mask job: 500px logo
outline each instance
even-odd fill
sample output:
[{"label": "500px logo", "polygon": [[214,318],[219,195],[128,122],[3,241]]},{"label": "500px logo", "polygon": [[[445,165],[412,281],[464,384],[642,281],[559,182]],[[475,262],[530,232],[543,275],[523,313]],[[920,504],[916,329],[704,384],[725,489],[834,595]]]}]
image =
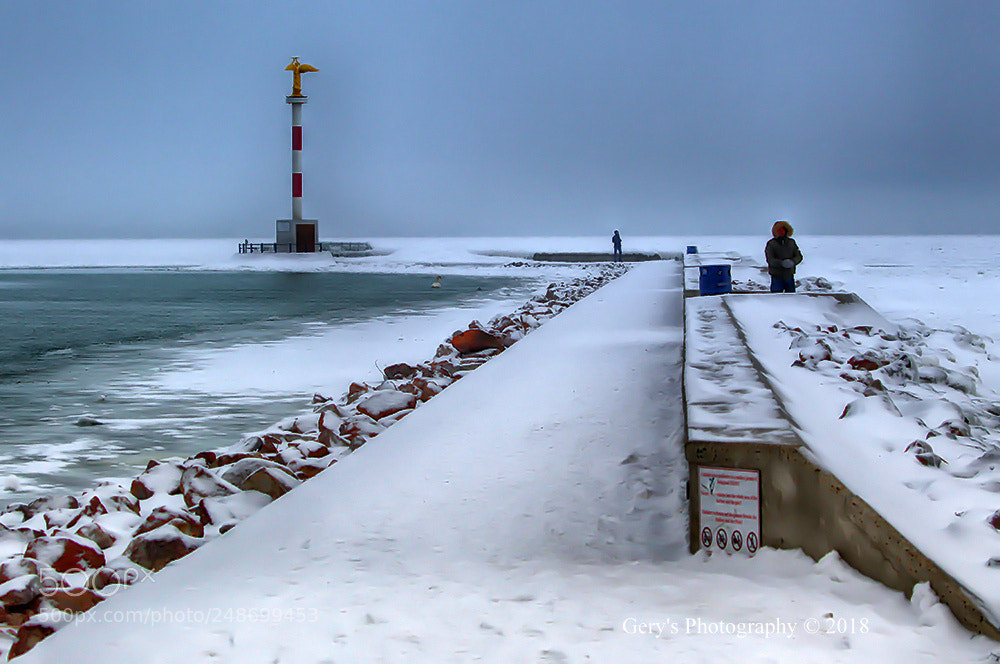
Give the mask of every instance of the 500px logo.
[{"label": "500px logo", "polygon": [[27,573],[25,583],[28,588],[35,590],[42,596],[50,598],[58,595],[68,597],[79,597],[98,590],[103,598],[107,598],[116,594],[125,587],[154,578],[153,573],[140,567],[119,569],[104,567],[95,570],[79,569],[71,569],[61,572],[43,563],[37,562],[37,574]]}]

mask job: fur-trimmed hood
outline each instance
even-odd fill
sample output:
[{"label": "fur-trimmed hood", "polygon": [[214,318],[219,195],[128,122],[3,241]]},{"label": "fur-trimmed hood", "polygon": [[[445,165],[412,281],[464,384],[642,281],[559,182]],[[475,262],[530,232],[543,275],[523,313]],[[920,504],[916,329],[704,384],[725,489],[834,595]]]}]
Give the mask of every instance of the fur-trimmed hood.
[{"label": "fur-trimmed hood", "polygon": [[790,223],[786,221],[780,220],[782,221],[776,221],[772,228],[772,237],[778,237],[778,228],[785,228],[785,237],[791,237],[793,234],[793,229]]}]

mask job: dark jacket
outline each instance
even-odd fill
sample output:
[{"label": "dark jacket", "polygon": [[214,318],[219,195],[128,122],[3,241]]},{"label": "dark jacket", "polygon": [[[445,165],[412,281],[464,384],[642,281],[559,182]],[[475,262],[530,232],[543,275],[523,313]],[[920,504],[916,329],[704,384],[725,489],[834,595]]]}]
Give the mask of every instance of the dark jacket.
[{"label": "dark jacket", "polygon": [[[802,262],[803,257],[795,241],[791,237],[793,230],[788,222],[780,221],[775,223],[772,229],[773,237],[767,243],[765,249],[765,255],[768,267],[768,273],[774,277],[787,280],[794,278],[795,266]],[[787,268],[783,266],[782,262],[787,259],[791,259],[794,263],[793,267]],[[778,228],[784,228],[787,233],[783,236],[778,234]]]}]

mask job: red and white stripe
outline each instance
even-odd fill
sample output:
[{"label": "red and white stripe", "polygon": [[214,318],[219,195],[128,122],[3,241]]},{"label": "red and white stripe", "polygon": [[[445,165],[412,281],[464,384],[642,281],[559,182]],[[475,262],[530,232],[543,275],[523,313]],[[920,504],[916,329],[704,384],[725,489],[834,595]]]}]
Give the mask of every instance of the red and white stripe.
[{"label": "red and white stripe", "polygon": [[302,102],[290,102],[292,107],[292,220],[302,220],[302,202],[303,190],[302,167]]}]

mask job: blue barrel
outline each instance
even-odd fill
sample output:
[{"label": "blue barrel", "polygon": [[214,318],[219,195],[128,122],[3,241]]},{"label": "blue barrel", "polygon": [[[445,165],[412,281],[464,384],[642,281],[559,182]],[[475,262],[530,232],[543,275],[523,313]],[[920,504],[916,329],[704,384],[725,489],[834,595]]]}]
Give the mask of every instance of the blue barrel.
[{"label": "blue barrel", "polygon": [[732,287],[730,265],[708,265],[700,267],[699,289],[701,295],[712,295],[732,292]]},{"label": "blue barrel", "polygon": [[698,250],[697,246],[693,245],[688,245],[686,248],[686,253],[689,254],[697,254]]}]

